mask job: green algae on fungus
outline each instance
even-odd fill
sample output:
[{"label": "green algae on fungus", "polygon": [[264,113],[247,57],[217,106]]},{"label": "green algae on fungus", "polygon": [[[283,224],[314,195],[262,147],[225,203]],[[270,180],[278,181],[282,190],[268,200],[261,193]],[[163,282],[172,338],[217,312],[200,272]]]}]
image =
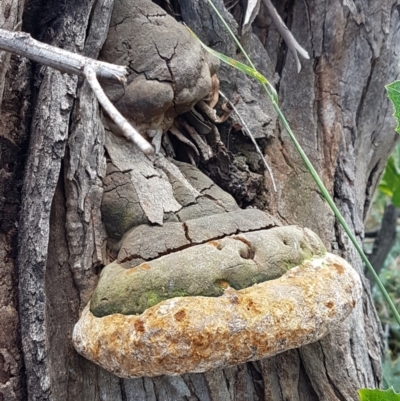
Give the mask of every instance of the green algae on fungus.
[{"label": "green algae on fungus", "polygon": [[91,311],[96,318],[116,313],[128,315],[142,313],[147,309],[165,300],[176,297],[196,296],[215,297],[221,296],[226,288],[231,287],[238,290],[260,283],[278,278],[290,269],[315,256],[325,255],[325,249],[320,239],[312,231],[294,226],[287,226],[251,232],[224,238],[188,248],[178,252],[172,253],[129,269],[124,268],[116,262],[107,265],[102,271],[99,282],[91,301]]}]

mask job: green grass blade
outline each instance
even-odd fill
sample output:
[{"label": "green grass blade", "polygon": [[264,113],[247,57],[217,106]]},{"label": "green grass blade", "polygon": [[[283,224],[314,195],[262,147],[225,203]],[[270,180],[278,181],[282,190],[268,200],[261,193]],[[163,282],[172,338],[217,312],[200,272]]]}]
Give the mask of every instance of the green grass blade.
[{"label": "green grass blade", "polygon": [[[254,65],[237,38],[223,17],[215,6],[211,0],[207,0],[208,3],[227,30],[237,46],[247,61],[250,67],[255,71],[257,71]],[[268,84],[260,82],[264,89],[267,93],[271,100],[277,102],[278,98],[277,93],[274,87],[273,87],[267,80]],[[196,39],[200,40],[199,38]]]},{"label": "green grass blade", "polygon": [[[271,101],[275,109],[282,124],[288,133],[295,147],[313,178],[322,194],[325,199],[359,254],[388,304],[398,324],[400,324],[400,316],[394,304],[380,279],[351,230],[344,219],[309,159],[301,147],[277,103],[277,96],[270,90],[272,86],[267,87],[265,83],[260,82]],[[226,28],[239,48],[251,67],[256,70],[254,65],[236,37],[228,25],[211,0],[207,0],[210,5]],[[399,113],[400,118],[400,81],[397,81],[399,85],[391,86],[390,90],[394,90],[394,95],[395,101],[399,108],[395,111]]]},{"label": "green grass blade", "polygon": [[192,30],[188,26],[187,28],[190,33],[198,40],[202,47],[208,51],[208,52],[227,64],[254,78],[260,82],[269,85],[268,80],[260,73],[254,68],[240,62],[221,53],[211,48],[204,44]]}]

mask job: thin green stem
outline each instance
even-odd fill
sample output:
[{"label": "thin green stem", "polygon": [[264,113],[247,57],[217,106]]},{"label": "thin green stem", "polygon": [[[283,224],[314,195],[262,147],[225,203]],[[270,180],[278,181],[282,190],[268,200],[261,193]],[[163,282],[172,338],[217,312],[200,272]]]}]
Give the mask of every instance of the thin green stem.
[{"label": "thin green stem", "polygon": [[255,68],[251,60],[241,45],[235,34],[233,32],[223,17],[215,6],[211,0],[207,0],[209,4],[212,8],[231,36],[240,50],[248,62],[251,67],[255,69]]},{"label": "thin green stem", "polygon": [[[207,0],[209,4],[212,8],[229,33],[237,46],[251,67],[255,70],[257,70],[256,69],[250,58],[233,32],[211,0]],[[271,85],[270,87],[273,91],[269,90],[266,84],[260,82],[260,83],[266,92],[268,96],[271,100],[272,102],[276,102],[277,100],[277,96],[274,88]]]},{"label": "thin green stem", "polygon": [[[388,304],[398,324],[400,324],[400,316],[394,304],[380,279],[365,254],[340,212],[313,166],[297,140],[287,121],[277,103],[277,98],[274,92],[272,92],[273,88],[268,89],[267,85],[261,83],[266,93],[270,99],[275,109],[282,124],[288,133],[291,140],[317,185],[323,196],[331,208],[337,219],[355,247],[364,263],[374,279]],[[244,49],[222,16],[214,5],[211,0],[207,0],[212,8],[226,28],[251,67],[256,70],[254,65]]]}]

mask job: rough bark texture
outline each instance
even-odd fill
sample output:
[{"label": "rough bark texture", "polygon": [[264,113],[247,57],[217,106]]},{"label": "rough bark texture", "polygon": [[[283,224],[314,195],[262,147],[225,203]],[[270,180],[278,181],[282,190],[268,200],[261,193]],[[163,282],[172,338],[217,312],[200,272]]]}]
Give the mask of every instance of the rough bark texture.
[{"label": "rough bark texture", "polygon": [[[0,163],[0,246],[1,252],[0,291],[0,400],[114,400],[176,401],[183,400],[302,400],[357,400],[356,389],[364,386],[373,387],[380,383],[380,329],[369,294],[369,286],[364,284],[363,302],[342,325],[319,342],[264,360],[202,374],[122,380],[87,361],[73,350],[71,342],[72,328],[94,288],[99,268],[110,261],[105,249],[106,236],[102,225],[100,209],[106,165],[103,147],[105,141],[97,104],[87,86],[76,79],[45,68],[36,68],[35,78],[29,62],[12,57],[10,67],[0,71],[0,88],[4,87],[0,121],[1,158]],[[349,224],[361,239],[363,232],[363,221],[375,187],[395,139],[391,110],[385,96],[384,85],[400,76],[400,29],[399,8],[396,0],[366,3],[360,0],[339,2],[293,0],[279,2],[277,8],[300,43],[312,56],[297,76],[295,62],[262,9],[253,29],[259,38],[249,32],[241,40],[262,73],[275,79],[282,107],[299,140],[324,180]],[[240,93],[238,108],[264,147],[273,168],[279,191],[274,193],[248,140],[239,133],[229,132],[229,125],[220,127],[221,134],[233,156],[219,149],[218,158],[203,166],[214,181],[233,195],[241,206],[252,204],[268,211],[285,223],[309,227],[319,234],[326,246],[344,256],[358,271],[362,271],[360,260],[332,216],[256,84],[238,73],[223,67],[219,73],[223,92],[233,98]],[[68,1],[61,7],[57,2],[30,0],[25,8],[23,29],[51,44],[96,57],[103,43],[111,14],[112,1]],[[204,1],[179,0],[171,3],[184,20],[207,43],[229,55],[236,56],[235,46]],[[12,27],[16,25],[15,15],[21,16],[23,2],[0,3],[1,16]],[[17,232],[19,236],[19,285],[16,272]],[[238,20],[242,13],[240,2],[232,11]],[[229,21],[236,30],[235,19],[224,11]],[[21,194],[22,173],[25,177],[22,199]],[[20,323],[22,347],[18,344]],[[29,133],[31,147],[25,149]],[[222,3],[214,1],[222,11]],[[185,162],[185,154],[177,152]]]},{"label": "rough bark texture", "polygon": [[[0,323],[0,400],[21,400],[26,397],[23,384],[22,355],[20,343],[20,338],[18,308],[18,275],[16,261],[17,251],[18,215],[21,199],[21,191],[24,161],[24,157],[26,153],[30,115],[31,92],[30,87],[31,77],[29,61],[11,55],[0,51]],[[5,0],[0,3],[0,28],[12,30],[21,20],[24,1]]]}]

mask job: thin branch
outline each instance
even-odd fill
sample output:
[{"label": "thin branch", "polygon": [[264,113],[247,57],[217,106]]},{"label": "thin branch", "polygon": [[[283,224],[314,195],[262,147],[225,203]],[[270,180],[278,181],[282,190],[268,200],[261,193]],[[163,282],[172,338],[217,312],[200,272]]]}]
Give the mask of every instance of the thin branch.
[{"label": "thin branch", "polygon": [[298,43],[290,31],[286,26],[282,19],[278,13],[270,0],[263,0],[264,4],[268,10],[269,14],[282,38],[283,38],[289,49],[292,53],[295,59],[298,72],[300,72],[301,68],[301,64],[297,54],[299,54],[306,59],[310,58],[307,51]]},{"label": "thin branch", "polygon": [[121,133],[127,140],[132,142],[144,153],[148,156],[154,154],[154,149],[126,119],[119,112],[107,97],[99,83],[98,78],[106,79],[120,83],[125,85],[128,72],[126,67],[99,61],[71,52],[42,43],[33,39],[29,34],[21,32],[12,32],[0,29],[0,49],[26,57],[39,63],[56,69],[60,71],[85,77],[90,85],[100,104],[112,120],[118,127]]},{"label": "thin branch", "polygon": [[258,154],[259,154],[263,162],[263,163],[269,174],[273,185],[274,192],[277,192],[276,186],[272,171],[258,145],[255,139],[250,130],[245,122],[232,102],[220,91],[219,90],[220,95],[226,100],[239,119],[244,130],[250,138],[254,145]]},{"label": "thin branch", "polygon": [[32,38],[29,34],[22,32],[13,32],[0,29],[0,50],[4,50],[16,54],[26,57],[43,65],[49,66],[63,72],[83,76],[83,71],[85,66],[90,66],[95,72],[98,78],[99,78],[125,83],[128,72],[127,68],[124,66],[115,65],[85,57],[81,55],[42,43]]},{"label": "thin branch", "polygon": [[121,132],[127,140],[132,142],[145,154],[149,156],[154,154],[154,149],[149,142],[145,140],[135,128],[124,118],[107,97],[97,79],[95,70],[91,66],[87,65],[83,69],[83,74],[87,80],[99,102],[108,115],[121,131]]}]

